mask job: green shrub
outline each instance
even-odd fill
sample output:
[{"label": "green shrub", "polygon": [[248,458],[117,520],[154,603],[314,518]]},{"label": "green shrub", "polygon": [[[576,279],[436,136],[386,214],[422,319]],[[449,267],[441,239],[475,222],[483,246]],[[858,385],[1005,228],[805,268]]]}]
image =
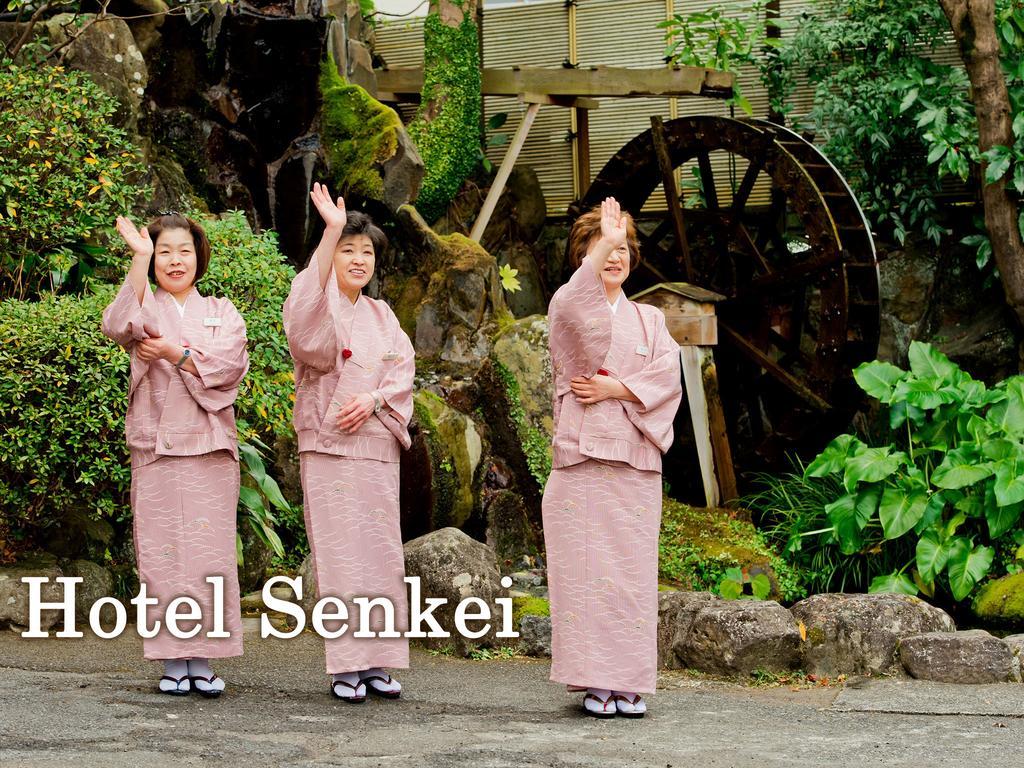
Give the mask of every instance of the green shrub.
[{"label": "green shrub", "polygon": [[[17,549],[39,544],[57,530],[63,537],[83,533],[94,556],[111,547],[114,559],[128,529],[130,470],[123,432],[127,396],[129,355],[100,333],[101,312],[117,292],[117,286],[97,285],[94,293],[79,297],[50,295],[37,302],[8,300],[0,304],[0,413],[4,414],[4,431],[0,445],[0,537]],[[247,321],[251,369],[242,384],[236,406],[242,440],[290,429],[292,386],[291,363],[282,329],[281,308],[294,271],[284,263],[272,234],[253,235],[241,213],[204,222],[214,250],[210,268],[198,287],[203,294],[228,295]]]},{"label": "green shrub", "polygon": [[894,547],[910,551],[901,568],[872,579],[870,591],[891,591],[932,596],[941,588],[958,601],[965,599],[989,573],[1000,549],[1016,550],[1024,498],[1024,376],[1014,376],[989,389],[928,345],[913,341],[909,350],[910,372],[880,361],[863,364],[854,371],[861,389],[888,406],[892,443],[871,447],[853,435],[839,435],[807,468],[805,476],[841,478],[840,496],[824,507],[843,555],[891,551]]},{"label": "green shrub", "polygon": [[79,289],[97,267],[111,264],[111,255],[95,243],[98,229],[108,225],[116,215],[130,209],[142,191],[137,183],[142,173],[138,150],[125,132],[108,121],[118,104],[83,72],[67,71],[60,67],[20,66],[5,61],[0,68],[0,240],[0,297],[26,298],[61,287],[70,277]]},{"label": "green shrub", "polygon": [[845,554],[841,551],[838,535],[826,512],[826,507],[842,494],[842,483],[834,476],[816,477],[804,476],[804,465],[795,461],[793,471],[777,473],[756,473],[751,479],[755,491],[741,499],[741,506],[753,511],[759,530],[789,564],[797,571],[809,594],[829,592],[867,592],[874,577],[890,572],[904,562],[912,549],[891,544],[885,548],[869,548]]}]

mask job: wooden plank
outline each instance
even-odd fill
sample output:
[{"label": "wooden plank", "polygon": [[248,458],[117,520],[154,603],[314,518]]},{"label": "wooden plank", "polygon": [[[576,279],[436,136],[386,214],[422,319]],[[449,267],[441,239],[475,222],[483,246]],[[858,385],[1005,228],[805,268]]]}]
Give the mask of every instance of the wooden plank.
[{"label": "wooden plank", "polygon": [[[482,69],[482,94],[492,96],[516,96],[522,93],[600,97],[692,96],[699,95],[718,97],[731,95],[734,78],[732,74],[697,67],[659,68],[592,67],[571,69],[565,68],[517,67],[509,69],[488,68]],[[375,69],[378,90],[401,97],[419,96],[423,86],[423,69],[416,68]]]},{"label": "wooden plank", "polygon": [[526,103],[538,103],[544,105],[549,105],[574,108],[580,113],[584,113],[588,110],[600,108],[600,101],[594,98],[532,93],[526,93],[518,94],[519,101]]},{"label": "wooden plank", "polygon": [[682,346],[713,346],[718,344],[717,327],[717,319],[715,315],[683,315],[665,312],[666,327],[673,339]]},{"label": "wooden plank", "polygon": [[704,397],[708,414],[708,426],[718,485],[718,490],[722,501],[726,503],[739,498],[725,418],[718,385],[717,372],[711,347],[695,347],[700,362]]},{"label": "wooden plank", "polygon": [[476,242],[480,241],[517,158],[526,140],[527,136],[541,105],[533,102],[529,106],[491,186],[482,208],[473,226],[470,238]]},{"label": "wooden plank", "polygon": [[656,115],[652,115],[650,119],[652,127],[652,135],[655,152],[661,172],[667,207],[671,219],[676,240],[676,246],[679,250],[687,280],[693,282],[695,274],[692,263],[685,225],[682,215],[682,207],[678,194],[673,166],[669,154],[662,119]]},{"label": "wooden plank", "polygon": [[700,359],[697,347],[680,347],[680,358],[685,388],[685,392],[688,402],[705,497],[707,506],[712,507],[719,507],[719,495],[707,405],[705,401]]}]

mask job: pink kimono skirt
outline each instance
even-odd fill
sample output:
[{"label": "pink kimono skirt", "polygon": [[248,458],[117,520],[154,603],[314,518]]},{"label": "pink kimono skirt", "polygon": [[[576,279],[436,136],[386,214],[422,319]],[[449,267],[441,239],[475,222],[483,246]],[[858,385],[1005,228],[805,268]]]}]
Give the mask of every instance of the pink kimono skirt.
[{"label": "pink kimono skirt", "polygon": [[585,462],[552,470],[545,488],[542,505],[552,628],[552,663],[550,680],[567,684],[569,691],[589,687],[641,693],[655,692],[657,667],[658,573],[658,545],[662,500],[662,473],[638,470],[628,465],[589,459]]},{"label": "pink kimono skirt", "polygon": [[[236,520],[240,480],[238,463],[226,449],[210,453],[194,456],[163,456],[133,470],[131,485],[134,545],[140,582],[146,584],[148,596],[157,598],[157,605],[148,607],[149,628],[158,617],[162,626],[154,638],[143,638],[144,659],[215,658],[242,655],[242,631],[236,548]],[[202,612],[199,633],[188,639],[175,638],[167,629],[164,619],[167,605],[178,596],[189,596],[196,600]],[[230,638],[206,638],[206,633],[214,628],[213,586],[205,578],[215,575],[222,575],[224,588],[224,630],[230,634]],[[191,631],[196,621],[178,621],[178,631]],[[188,606],[180,606],[178,614],[188,614]]]},{"label": "pink kimono skirt", "polygon": [[348,614],[348,621],[324,620],[325,630],[336,631],[343,622],[349,624],[345,633],[336,638],[325,638],[326,670],[329,674],[364,670],[374,667],[409,668],[409,638],[353,637],[359,628],[379,632],[385,628],[383,612],[379,605],[371,608],[369,625],[360,627],[360,608],[351,601],[355,597],[387,597],[394,606],[394,630],[404,634],[408,627],[408,599],[406,594],[404,552],[401,536],[399,500],[399,463],[305,451],[300,453],[300,469],[304,500],[304,515],[319,592],[318,598],[332,596],[343,600]]}]

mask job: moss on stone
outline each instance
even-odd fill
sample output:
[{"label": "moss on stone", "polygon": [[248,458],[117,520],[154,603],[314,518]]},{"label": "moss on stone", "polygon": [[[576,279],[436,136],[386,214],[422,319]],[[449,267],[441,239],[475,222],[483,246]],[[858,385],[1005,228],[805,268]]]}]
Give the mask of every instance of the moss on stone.
[{"label": "moss on stone", "polygon": [[542,616],[550,616],[550,605],[548,599],[532,596],[512,597],[512,604],[513,608],[512,619],[513,626],[517,631],[522,617],[527,615]]},{"label": "moss on stone", "polygon": [[415,393],[413,400],[414,413],[421,431],[425,434],[432,468],[431,488],[433,493],[432,523],[431,528],[436,530],[453,524],[451,514],[458,484],[454,470],[451,466],[445,467],[445,454],[444,444],[428,404],[431,398],[441,399],[430,392],[421,390]]},{"label": "moss on stone", "polygon": [[981,588],[973,603],[973,611],[977,617],[986,621],[1013,623],[1024,622],[1024,571],[990,581]]},{"label": "moss on stone", "polygon": [[521,401],[519,382],[507,367],[495,360],[494,368],[503,387],[508,402],[510,418],[519,440],[531,474],[540,489],[544,488],[552,467],[552,458],[550,440],[548,436],[530,424]]},{"label": "moss on stone", "polygon": [[435,511],[435,515],[445,517],[449,526],[462,527],[472,512],[474,503],[473,490],[474,475],[480,459],[479,439],[470,420],[433,392],[422,390],[417,392],[414,398],[429,417],[431,433],[437,438],[431,445],[432,460],[446,478],[446,506]]},{"label": "moss on stone", "polygon": [[402,128],[401,119],[394,110],[377,101],[361,86],[346,82],[339,73],[333,59],[329,58],[322,66],[320,85],[322,102],[321,132],[335,189],[343,195],[355,195],[378,200],[384,196],[383,181],[378,167],[396,154],[398,143],[398,133]]},{"label": "moss on stone", "polygon": [[772,582],[773,596],[788,601],[799,599],[805,595],[797,574],[786,562],[770,549],[762,536],[751,523],[735,518],[728,509],[694,508],[665,496],[663,500],[662,522],[659,543],[659,573],[661,578],[678,583],[688,589],[715,591],[727,568],[736,567],[762,569]]}]

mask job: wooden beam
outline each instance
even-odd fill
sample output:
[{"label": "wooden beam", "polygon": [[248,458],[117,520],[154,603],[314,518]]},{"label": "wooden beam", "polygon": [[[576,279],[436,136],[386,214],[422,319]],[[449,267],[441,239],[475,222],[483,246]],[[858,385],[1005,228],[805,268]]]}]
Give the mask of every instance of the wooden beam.
[{"label": "wooden beam", "polygon": [[541,105],[533,102],[529,106],[491,186],[482,208],[473,226],[470,237],[473,241],[480,242],[490,218],[495,208],[517,158],[526,140],[527,136]]},{"label": "wooden beam", "polygon": [[[562,68],[518,67],[507,69],[486,68],[482,70],[482,94],[492,96],[517,96],[523,93],[585,97],[602,97],[693,96],[729,97],[732,93],[734,78],[733,74],[697,67],[656,68],[594,67],[572,69]],[[400,102],[418,98],[423,86],[423,68],[393,68],[375,70],[379,94],[395,96]]]},{"label": "wooden beam", "polygon": [[538,103],[544,105],[551,105],[572,108],[574,108],[582,112],[593,109],[599,108],[600,104],[599,100],[592,98],[558,95],[530,93],[523,93],[518,95],[518,99],[522,102],[527,103]]}]

